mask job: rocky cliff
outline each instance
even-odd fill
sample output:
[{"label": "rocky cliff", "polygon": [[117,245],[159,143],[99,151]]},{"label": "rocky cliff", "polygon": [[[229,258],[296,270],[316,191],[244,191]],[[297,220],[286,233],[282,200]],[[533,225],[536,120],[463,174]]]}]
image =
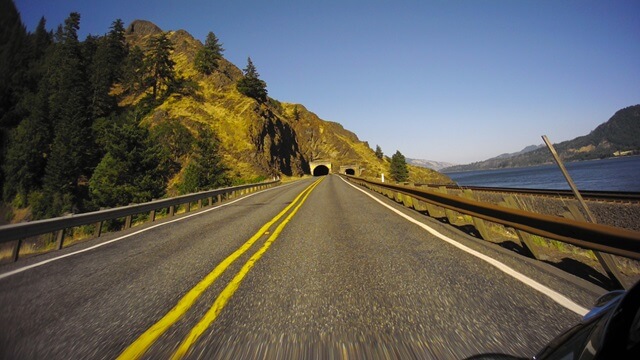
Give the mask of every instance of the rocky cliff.
[{"label": "rocky cliff", "polygon": [[[319,159],[330,160],[336,170],[341,165],[356,164],[365,169],[363,175],[375,177],[382,173],[388,173],[389,162],[377,158],[366,142],[360,141],[355,134],[343,128],[340,124],[323,120],[300,104],[283,103],[271,98],[263,104],[238,92],[235,84],[243,75],[240,69],[223,58],[219,62],[218,70],[207,76],[199,74],[194,67],[195,54],[204,45],[184,30],[167,32],[175,48],[172,58],[176,63],[177,76],[193,82],[194,91],[188,95],[174,94],[147,115],[141,122],[151,127],[163,121],[178,120],[185,126],[195,132],[203,125],[211,127],[219,139],[225,162],[237,177],[248,178],[278,175],[299,176],[309,172],[309,162]],[[127,28],[127,40],[131,46],[136,45],[143,47],[150,36],[156,35],[163,30],[148,21],[136,20]],[[413,181],[446,183],[451,181],[448,177],[432,170],[411,167],[411,177]],[[135,104],[141,97],[124,99],[121,105]]]}]

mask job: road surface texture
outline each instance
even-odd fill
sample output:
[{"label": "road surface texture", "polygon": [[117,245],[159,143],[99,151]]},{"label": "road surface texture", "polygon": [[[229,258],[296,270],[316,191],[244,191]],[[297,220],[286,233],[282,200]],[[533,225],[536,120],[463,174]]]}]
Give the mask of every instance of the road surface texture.
[{"label": "road surface texture", "polygon": [[[489,351],[530,356],[559,333],[579,320],[602,290],[547,265],[534,262],[471,237],[379,195],[357,189],[338,176],[302,180],[262,192],[197,213],[112,234],[58,251],[0,267],[0,359],[223,358],[385,358],[458,359]],[[508,274],[494,265],[427,232],[425,225],[471,250],[496,260],[521,275]],[[567,299],[553,299],[553,290]],[[103,244],[83,252],[78,251]]]}]

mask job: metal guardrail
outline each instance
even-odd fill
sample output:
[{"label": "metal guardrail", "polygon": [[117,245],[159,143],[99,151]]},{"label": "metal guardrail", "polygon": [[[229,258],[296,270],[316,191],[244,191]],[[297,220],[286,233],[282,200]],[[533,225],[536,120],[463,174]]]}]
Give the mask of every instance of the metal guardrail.
[{"label": "metal guardrail", "polygon": [[95,236],[100,236],[102,223],[109,220],[126,218],[124,229],[131,227],[132,216],[137,214],[150,213],[151,221],[155,221],[155,212],[160,209],[169,209],[168,214],[173,217],[176,206],[188,204],[187,211],[189,211],[191,203],[197,202],[201,205],[203,199],[209,199],[209,206],[215,197],[220,203],[222,196],[248,190],[263,189],[280,183],[280,180],[272,181],[211,190],[165,199],[156,200],[149,202],[85,213],[9,225],[0,226],[0,244],[18,240],[13,252],[13,259],[17,260],[21,240],[40,235],[57,232],[57,249],[62,248],[63,233],[65,229],[86,225],[97,224]]},{"label": "metal guardrail", "polygon": [[514,228],[532,234],[578,246],[584,248],[638,260],[640,260],[640,232],[633,231],[600,224],[589,223],[547,215],[539,214],[500,206],[418,188],[379,182],[350,176],[346,177],[351,181],[372,188],[376,187],[393,191],[433,205],[438,206],[474,217]]},{"label": "metal guardrail", "polygon": [[[508,193],[525,194],[545,196],[557,196],[574,198],[574,195],[571,190],[554,190],[540,189],[518,188],[483,187],[477,186],[442,185],[421,184],[417,183],[414,185],[419,186],[437,188],[441,186],[445,186],[447,189],[480,191],[504,193]],[[613,201],[640,201],[640,192],[604,191],[588,191],[581,191],[581,195],[586,199],[592,200]]]}]

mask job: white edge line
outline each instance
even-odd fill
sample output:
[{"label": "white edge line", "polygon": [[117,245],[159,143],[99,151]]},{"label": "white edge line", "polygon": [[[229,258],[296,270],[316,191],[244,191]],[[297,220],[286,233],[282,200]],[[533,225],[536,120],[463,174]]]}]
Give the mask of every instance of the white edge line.
[{"label": "white edge line", "polygon": [[589,310],[576,303],[567,297],[544,285],[511,268],[504,264],[490,257],[468,247],[442,234],[423,223],[418,221],[386,204],[372,195],[341,178],[344,182],[363,193],[390,210],[409,221],[419,226],[433,235],[465,252],[466,252],[486,262],[503,272],[545,295],[564,307],[582,316],[586,315]]},{"label": "white edge line", "polygon": [[107,241],[92,246],[81,250],[79,250],[66,254],[55,257],[4,273],[0,274],[0,280],[25,271],[71,256],[92,250],[124,239],[150,230],[158,227],[167,225],[175,222],[180,221],[196,216],[230,205],[255,195],[293,184],[291,183],[249,194],[240,198],[224,204],[204,210],[172,220],[160,223],[138,231]]}]

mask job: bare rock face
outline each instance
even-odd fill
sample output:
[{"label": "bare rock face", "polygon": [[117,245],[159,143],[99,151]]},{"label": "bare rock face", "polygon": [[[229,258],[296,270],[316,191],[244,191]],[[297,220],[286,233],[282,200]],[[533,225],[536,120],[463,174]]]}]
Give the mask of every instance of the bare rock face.
[{"label": "bare rock face", "polygon": [[309,166],[300,150],[295,130],[287,123],[266,106],[261,106],[258,111],[260,116],[258,121],[254,124],[251,136],[256,147],[257,153],[256,161],[259,165],[263,172],[273,175],[281,173],[288,176],[299,176],[309,172]]},{"label": "bare rock face", "polygon": [[128,35],[142,36],[153,35],[157,34],[162,33],[162,29],[156,25],[149,21],[143,20],[135,20],[127,27],[125,34]]}]

